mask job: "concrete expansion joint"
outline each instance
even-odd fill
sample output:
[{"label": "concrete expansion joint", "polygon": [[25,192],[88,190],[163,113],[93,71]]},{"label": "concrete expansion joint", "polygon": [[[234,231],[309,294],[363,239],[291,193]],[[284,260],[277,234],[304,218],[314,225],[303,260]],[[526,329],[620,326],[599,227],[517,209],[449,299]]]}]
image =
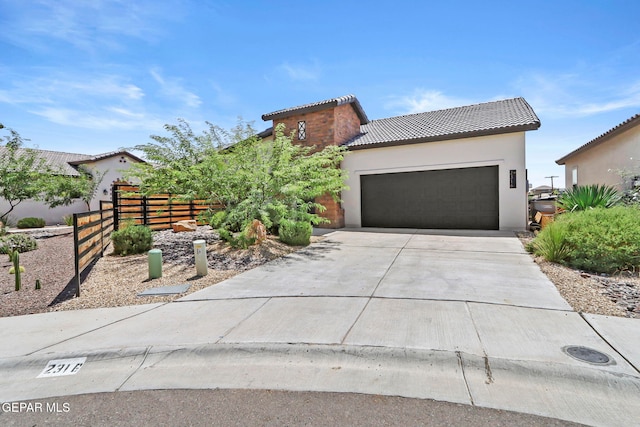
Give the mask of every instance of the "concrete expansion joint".
[{"label": "concrete expansion joint", "polygon": [[635,365],[632,361],[619,351],[615,347],[600,331],[592,325],[582,312],[578,314],[590,328],[605,342],[615,351],[615,354],[626,362],[640,375],[640,365]]}]

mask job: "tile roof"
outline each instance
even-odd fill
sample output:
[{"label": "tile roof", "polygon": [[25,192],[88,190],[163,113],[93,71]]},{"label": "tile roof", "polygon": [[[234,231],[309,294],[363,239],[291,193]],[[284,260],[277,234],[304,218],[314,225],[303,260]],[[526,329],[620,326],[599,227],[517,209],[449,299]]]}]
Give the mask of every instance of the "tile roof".
[{"label": "tile roof", "polygon": [[[115,151],[107,153],[95,155],[89,155],[74,153],[70,153],[46,150],[29,148],[29,150],[33,151],[46,162],[46,164],[53,168],[60,168],[64,175],[73,176],[78,176],[80,175],[78,171],[74,166],[81,164],[87,163],[118,155],[127,155],[138,161],[143,162],[143,160],[125,151]],[[0,155],[7,148],[4,146],[0,146]],[[26,149],[20,147],[19,153],[25,151]]]},{"label": "tile roof", "polygon": [[139,162],[145,163],[144,160],[132,154],[127,151],[114,151],[91,156],[89,158],[70,162],[71,164],[76,165],[91,162],[97,161],[108,158],[117,156],[121,156],[125,155]]},{"label": "tile roof", "polygon": [[341,97],[333,98],[321,101],[284,109],[262,115],[263,121],[275,120],[297,114],[314,112],[346,104],[352,104],[353,107],[360,120],[361,125],[370,122],[355,95],[347,95]]},{"label": "tile roof", "polygon": [[360,149],[462,138],[532,130],[539,129],[540,121],[531,107],[522,97],[504,100],[434,111],[375,120],[361,126],[361,133],[344,144],[352,149]]},{"label": "tile roof", "polygon": [[[91,156],[82,154],[62,152],[28,148],[37,154],[37,156],[45,161],[48,166],[55,168],[61,168],[65,175],[74,176],[79,176],[78,171],[69,164],[72,162],[80,161],[89,159]],[[7,148],[4,146],[0,146],[0,155]],[[21,147],[18,152],[19,155],[27,150]]]},{"label": "tile roof", "polygon": [[568,159],[601,143],[604,142],[617,135],[640,124],[640,113],[635,115],[616,126],[594,139],[581,146],[575,150],[556,161],[557,164],[564,165]]}]

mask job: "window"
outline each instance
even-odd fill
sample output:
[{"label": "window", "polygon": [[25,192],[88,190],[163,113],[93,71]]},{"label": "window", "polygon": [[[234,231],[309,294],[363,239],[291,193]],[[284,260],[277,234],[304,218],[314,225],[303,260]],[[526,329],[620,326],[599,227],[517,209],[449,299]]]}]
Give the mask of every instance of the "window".
[{"label": "window", "polygon": [[510,170],[510,188],[517,188],[517,177],[516,170]]},{"label": "window", "polygon": [[572,185],[573,187],[577,187],[578,183],[578,167],[576,166],[574,166],[572,170]]},{"label": "window", "polygon": [[305,140],[306,138],[306,122],[304,121],[299,121],[298,124],[298,140]]}]

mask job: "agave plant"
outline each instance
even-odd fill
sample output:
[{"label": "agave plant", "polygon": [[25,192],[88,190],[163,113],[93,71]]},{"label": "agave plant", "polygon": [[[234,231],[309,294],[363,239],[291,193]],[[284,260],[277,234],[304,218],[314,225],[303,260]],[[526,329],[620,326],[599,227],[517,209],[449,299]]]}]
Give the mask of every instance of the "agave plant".
[{"label": "agave plant", "polygon": [[600,207],[607,208],[612,206],[620,200],[621,196],[613,187],[595,184],[587,186],[578,186],[568,190],[559,197],[556,203],[558,207],[570,211],[577,211]]}]

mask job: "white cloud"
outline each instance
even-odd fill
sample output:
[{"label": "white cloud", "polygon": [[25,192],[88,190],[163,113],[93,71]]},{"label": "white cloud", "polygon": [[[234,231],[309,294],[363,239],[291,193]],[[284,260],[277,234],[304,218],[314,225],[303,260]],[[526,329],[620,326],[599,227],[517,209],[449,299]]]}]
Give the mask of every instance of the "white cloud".
[{"label": "white cloud", "polygon": [[0,91],[0,102],[12,104],[34,104],[77,103],[87,103],[93,100],[97,100],[121,103],[137,102],[145,96],[143,89],[127,81],[125,77],[114,75],[100,75],[90,77],[59,73],[45,77],[31,77],[23,76],[19,79],[15,78],[10,81],[5,78],[5,85],[10,88]]},{"label": "white cloud", "polygon": [[557,117],[586,117],[602,113],[628,108],[640,108],[640,80],[631,83],[623,81],[614,81],[591,78],[572,73],[553,75],[538,73],[533,73],[521,77],[513,84],[531,104],[538,113],[553,115]]},{"label": "white cloud", "polygon": [[[5,78],[5,89],[0,91],[0,103],[6,103],[57,124],[73,127],[96,129],[156,129],[161,127],[162,123],[156,119],[154,114],[149,113],[144,103],[145,93],[142,88],[130,82],[126,77],[117,75],[103,75],[89,76],[72,74],[52,73],[46,77],[30,77],[25,76]],[[41,75],[48,74],[41,71]]]},{"label": "white cloud", "polygon": [[286,62],[278,66],[290,79],[298,81],[306,81],[317,80],[320,75],[320,67],[316,64],[311,66],[299,65],[292,65]]},{"label": "white cloud", "polygon": [[395,96],[391,97],[390,101],[386,103],[386,108],[396,111],[401,114],[407,114],[418,113],[461,106],[475,103],[474,101],[463,98],[448,96],[437,90],[415,89],[411,95]]},{"label": "white cloud", "polygon": [[158,129],[162,127],[162,122],[159,120],[141,113],[135,113],[116,108],[109,108],[91,111],[82,109],[75,109],[49,107],[38,110],[33,110],[32,113],[45,118],[51,122],[62,125],[97,130],[120,130],[143,129]]},{"label": "white cloud", "polygon": [[181,0],[164,1],[144,0],[131,1],[127,0],[96,0],[88,1],[66,0],[41,0],[37,2],[18,2],[7,6],[5,13],[7,23],[0,37],[8,39],[15,44],[47,49],[43,40],[56,39],[86,51],[94,52],[100,49],[118,49],[125,43],[120,37],[136,38],[146,40],[155,40],[165,31],[163,23],[181,19],[184,8]]},{"label": "white cloud", "polygon": [[164,95],[178,100],[188,107],[195,108],[199,107],[202,103],[201,99],[195,94],[189,91],[182,86],[180,79],[174,79],[176,78],[168,79],[163,77],[158,69],[151,69],[150,73],[154,79],[161,87],[161,91]]}]

